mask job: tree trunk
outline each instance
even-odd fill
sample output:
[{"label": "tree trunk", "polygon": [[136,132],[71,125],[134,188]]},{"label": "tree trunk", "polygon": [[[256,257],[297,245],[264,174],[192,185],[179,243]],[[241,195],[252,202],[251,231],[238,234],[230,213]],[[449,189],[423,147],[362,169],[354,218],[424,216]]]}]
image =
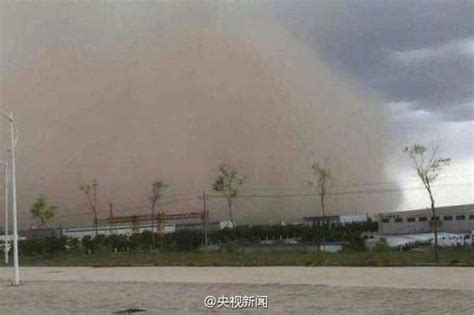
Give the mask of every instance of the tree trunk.
[{"label": "tree trunk", "polygon": [[236,241],[237,239],[236,226],[235,222],[233,218],[232,209],[232,201],[229,197],[228,201],[229,213],[230,219],[233,225],[234,233],[234,240]]},{"label": "tree trunk", "polygon": [[152,249],[155,249],[155,233],[154,229],[155,211],[155,202],[152,202],[151,217],[151,223],[152,241]]},{"label": "tree trunk", "polygon": [[324,252],[325,250],[325,216],[325,209],[324,198],[324,194],[321,194],[321,198],[322,214],[323,219],[322,230],[322,246]]},{"label": "tree trunk", "polygon": [[94,210],[93,212],[94,216],[94,220],[95,236],[99,235],[98,234],[98,220],[96,211]]},{"label": "tree trunk", "polygon": [[438,225],[438,220],[436,216],[435,206],[435,202],[430,189],[428,190],[431,202],[432,218],[433,225],[434,239],[434,249],[435,261],[438,261],[439,257],[438,250],[438,231],[437,233]]}]

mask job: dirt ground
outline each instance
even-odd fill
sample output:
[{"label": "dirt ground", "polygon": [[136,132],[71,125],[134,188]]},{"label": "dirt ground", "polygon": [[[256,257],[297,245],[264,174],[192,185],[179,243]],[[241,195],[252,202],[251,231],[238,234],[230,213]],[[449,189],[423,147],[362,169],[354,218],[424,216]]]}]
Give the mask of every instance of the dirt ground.
[{"label": "dirt ground", "polygon": [[[190,314],[216,312],[232,313],[305,314],[471,314],[474,307],[474,268],[427,267],[376,268],[315,267],[246,267],[242,268],[228,267],[135,267],[124,268],[49,267],[30,267],[21,269],[22,285],[14,287],[9,284],[12,272],[11,268],[0,268],[0,314],[108,314],[132,309],[145,311],[136,314]],[[210,309],[203,304],[204,298],[210,296],[268,296],[268,308],[233,309],[229,305]]]}]

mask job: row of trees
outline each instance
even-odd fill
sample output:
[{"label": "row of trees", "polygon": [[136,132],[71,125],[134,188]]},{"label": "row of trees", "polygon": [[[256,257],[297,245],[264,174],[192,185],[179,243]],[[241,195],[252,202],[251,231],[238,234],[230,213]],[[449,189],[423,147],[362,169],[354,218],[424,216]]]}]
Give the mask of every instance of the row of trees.
[{"label": "row of trees", "polygon": [[[404,152],[408,154],[412,161],[417,174],[428,193],[430,200],[430,204],[433,217],[436,218],[435,200],[432,189],[432,184],[436,181],[444,167],[451,162],[451,158],[443,158],[438,155],[438,147],[436,146],[429,149],[425,146],[416,144],[412,146],[404,148]],[[235,167],[223,163],[218,166],[218,173],[211,186],[213,191],[221,195],[226,200],[229,212],[229,218],[234,227],[234,239],[237,240],[237,231],[236,224],[233,213],[233,200],[238,197],[240,188],[244,184],[245,179]],[[313,189],[320,200],[323,222],[321,233],[321,241],[324,246],[326,240],[325,209],[325,198],[333,183],[333,178],[329,160],[325,159],[322,163],[314,163],[311,167],[314,180],[308,182]],[[50,219],[54,216],[56,207],[49,204],[47,197],[41,194],[32,206],[31,211],[32,215],[39,220],[42,227]],[[97,208],[97,180],[92,181],[79,187],[84,194],[93,215],[96,234],[98,229],[97,221],[98,217]],[[155,213],[161,199],[165,191],[169,186],[162,181],[156,181],[152,183],[151,192],[149,196],[152,227],[152,232],[154,232],[154,223]],[[437,223],[433,222],[434,242],[435,240],[434,249],[435,259],[438,259]],[[153,249],[156,245],[155,233],[152,233],[152,243]]]},{"label": "row of trees", "polygon": [[[81,240],[69,237],[48,237],[40,239],[30,239],[19,242],[21,255],[34,256],[55,255],[65,253],[78,254],[82,253],[91,254],[102,252],[122,252],[147,251],[157,248],[161,251],[190,251],[195,250],[204,245],[203,235],[200,231],[192,230],[185,230],[170,234],[158,234],[147,231],[129,236],[116,234],[110,235],[85,236]],[[235,229],[228,228],[210,233],[210,239],[213,244],[233,246],[221,246],[224,251],[236,246],[235,237],[237,237],[237,244],[246,245],[260,244],[262,240],[277,240],[288,238],[296,238],[301,243],[321,243],[321,226],[310,227],[301,225],[289,225],[285,226],[279,225],[240,225]],[[373,222],[334,226],[328,226],[326,230],[326,238],[331,241],[345,243],[355,250],[364,250],[364,244],[362,236],[363,231],[377,231],[377,223]]]}]

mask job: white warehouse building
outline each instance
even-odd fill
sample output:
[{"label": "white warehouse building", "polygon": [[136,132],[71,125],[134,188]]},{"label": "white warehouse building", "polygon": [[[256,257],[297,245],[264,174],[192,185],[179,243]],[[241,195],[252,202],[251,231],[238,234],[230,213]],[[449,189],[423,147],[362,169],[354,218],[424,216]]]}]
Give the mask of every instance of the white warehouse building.
[{"label": "white warehouse building", "polygon": [[[134,229],[133,224],[125,225],[118,225],[114,226],[110,225],[106,225],[98,226],[98,234],[107,235],[115,234],[128,236],[145,231],[151,231],[152,227],[150,223],[139,225]],[[162,231],[165,233],[173,233],[177,231],[188,230],[203,230],[204,228],[200,222],[194,223],[166,223],[162,225]],[[95,234],[95,227],[91,226],[84,227],[78,227],[62,228],[62,235],[75,238],[81,238],[88,235],[93,237]],[[207,223],[208,232],[211,232],[221,230],[225,228],[232,228],[232,221],[216,221]],[[155,232],[157,231],[157,227],[155,223],[154,228]]]},{"label": "white warehouse building", "polygon": [[327,225],[336,225],[340,224],[342,225],[356,223],[362,223],[368,221],[368,215],[354,215],[335,215],[319,216],[303,217],[303,225],[308,226],[319,226],[323,225],[323,221]]},{"label": "white warehouse building", "polygon": [[437,219],[434,220],[431,209],[425,209],[405,211],[399,211],[379,214],[378,222],[380,234],[411,234],[428,233],[432,232],[433,223],[437,222],[439,232],[456,233],[463,233],[468,234],[474,231],[474,204],[442,207],[436,208]]}]

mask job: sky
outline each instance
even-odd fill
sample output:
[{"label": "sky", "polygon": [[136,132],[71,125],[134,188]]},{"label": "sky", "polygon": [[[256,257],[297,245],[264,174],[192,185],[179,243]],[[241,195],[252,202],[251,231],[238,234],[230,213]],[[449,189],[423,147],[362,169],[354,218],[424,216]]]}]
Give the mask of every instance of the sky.
[{"label": "sky", "polygon": [[[453,164],[447,169],[443,180],[447,183],[472,183],[474,167],[473,155],[474,151],[473,131],[474,107],[474,1],[377,1],[363,0],[357,1],[276,1],[278,15],[284,23],[321,53],[329,63],[349,73],[362,85],[384,97],[382,105],[390,120],[397,144],[392,163],[402,180],[411,174],[410,164],[401,155],[400,148],[415,142],[430,145],[438,144],[445,155],[453,158]],[[473,186],[458,187],[449,192],[439,191],[442,204],[450,204],[453,191],[460,202],[473,203]],[[424,192],[408,192],[407,200],[400,208],[424,207],[422,203]]]},{"label": "sky", "polygon": [[[58,104],[68,101],[68,94],[80,99],[72,90],[91,91],[86,81],[92,81],[103,90],[90,92],[86,102],[119,102],[125,98],[131,101],[142,100],[138,94],[159,98],[152,89],[146,89],[146,82],[161,82],[162,78],[150,76],[141,61],[158,62],[153,56],[169,48],[168,64],[172,64],[183,49],[189,51],[198,50],[197,55],[186,52],[183,58],[212,67],[213,60],[203,61],[200,53],[206,49],[238,60],[234,67],[222,62],[223,72],[215,71],[224,78],[226,72],[239,73],[239,68],[246,69],[247,62],[240,63],[239,58],[256,59],[255,67],[263,71],[251,75],[273,76],[261,88],[271,90],[284,83],[274,81],[275,72],[296,84],[280,96],[295,100],[311,98],[326,102],[326,94],[341,94],[340,104],[327,111],[328,117],[345,117],[353,110],[358,111],[366,99],[370,113],[376,108],[377,113],[354,123],[354,130],[364,130],[364,136],[377,153],[387,130],[391,140],[383,153],[384,176],[364,180],[373,189],[402,188],[401,198],[393,207],[399,210],[427,207],[428,203],[426,193],[419,189],[419,182],[407,156],[402,153],[404,147],[414,143],[439,144],[441,155],[451,157],[453,162],[442,176],[435,191],[439,205],[474,203],[474,161],[474,96],[472,87],[474,82],[474,46],[473,1],[302,1],[297,0],[204,2],[126,1],[65,2],[53,1],[7,1],[0,2],[0,75],[3,92],[2,106],[18,112],[27,137],[20,146],[20,162],[24,162],[27,170],[20,174],[24,190],[32,190],[22,207],[26,210],[34,195],[41,191],[60,199],[51,189],[62,184],[50,170],[49,160],[84,169],[71,177],[85,179],[94,175],[84,170],[90,166],[75,161],[71,153],[59,151],[51,142],[61,143],[65,150],[81,150],[67,145],[67,140],[81,142],[80,138],[74,138],[80,125],[61,123],[64,117],[78,117],[80,100],[71,102],[71,110],[66,113]],[[279,115],[288,116],[288,110],[275,105],[275,113],[268,118],[268,125],[279,124]],[[110,138],[98,139],[118,152],[124,151],[113,136],[113,128],[105,127],[111,133]],[[111,78],[125,71],[138,82],[142,77],[144,84],[116,81]],[[85,116],[76,123],[95,131],[95,117]],[[284,177],[276,179],[265,173],[263,182],[283,186]],[[373,156],[347,149],[357,162]],[[40,104],[35,108],[22,105],[25,101],[39,100],[57,105]],[[249,101],[271,102],[273,96],[263,99],[249,91]],[[271,152],[278,142],[262,143],[273,135],[269,133],[260,144]],[[318,115],[326,109],[300,109],[294,111]],[[111,115],[119,121],[131,113],[125,109]],[[333,138],[350,148],[352,144],[335,132]],[[188,69],[159,66],[170,74]],[[91,159],[89,163],[100,169],[105,161]],[[203,96],[190,82],[189,94]],[[244,79],[236,77],[236,82],[242,79],[241,89],[251,89]],[[310,91],[312,79],[322,91]],[[112,84],[121,88],[110,93],[104,93]],[[140,118],[132,130],[137,130],[146,118]],[[120,194],[126,195],[126,188],[115,185]],[[115,73],[102,81],[100,73]],[[262,105],[262,117],[272,110]],[[285,132],[272,128],[276,135],[287,136]],[[167,95],[172,102],[181,100],[175,95]],[[218,90],[227,79],[216,80]],[[223,111],[223,120],[231,119],[228,111]],[[131,162],[139,164],[144,157],[135,157]],[[46,124],[51,129],[34,134]],[[203,144],[207,149],[218,150],[210,144]],[[200,162],[206,171],[210,168],[204,161]],[[33,138],[45,145],[33,145]],[[321,138],[321,146],[326,148],[326,140]],[[116,64],[126,65],[134,69],[121,68]],[[209,115],[220,112],[213,107]],[[299,57],[309,65],[306,70]],[[117,162],[116,168],[128,168]],[[106,192],[107,197],[113,198],[113,192]],[[43,166],[43,173],[33,168]],[[179,122],[166,128],[181,126]],[[294,161],[290,154],[285,161]],[[77,76],[65,74],[72,70]],[[190,114],[191,122],[198,117]],[[64,133],[65,138],[54,138]],[[49,155],[54,147],[54,158]],[[208,45],[217,45],[215,51]],[[315,121],[324,125],[324,119]],[[360,141],[360,135],[351,142]],[[366,200],[361,207],[372,201]]]}]

